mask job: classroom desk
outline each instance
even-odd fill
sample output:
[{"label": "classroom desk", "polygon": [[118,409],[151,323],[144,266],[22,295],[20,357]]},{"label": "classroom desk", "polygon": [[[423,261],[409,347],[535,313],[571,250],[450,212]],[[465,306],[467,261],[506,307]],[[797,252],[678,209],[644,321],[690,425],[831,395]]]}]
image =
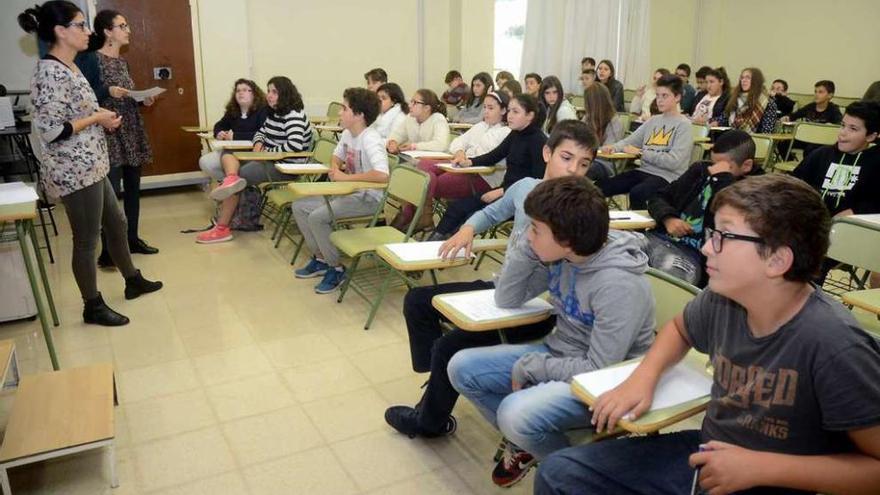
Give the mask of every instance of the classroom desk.
[{"label": "classroom desk", "polygon": [[114,385],[113,368],[109,363],[36,374],[23,377],[16,395],[0,452],[0,481],[4,495],[11,495],[7,469],[90,450],[107,447],[110,467],[111,487],[118,487],[115,465]]},{"label": "classroom desk", "polygon": [[181,126],[181,128],[184,132],[193,133],[199,133],[212,132],[214,128],[202,126]]},{"label": "classroom desk", "polygon": [[0,223],[9,222],[14,222],[16,234],[25,264],[28,277],[34,299],[37,306],[37,310],[53,369],[58,371],[59,367],[52,334],[47,319],[45,310],[38,286],[34,267],[34,263],[27,245],[26,237],[30,237],[31,244],[36,260],[36,267],[39,272],[49,309],[55,326],[60,324],[40,249],[37,243],[34,222],[37,215],[36,210],[36,200],[23,203],[0,205]]},{"label": "classroom desk", "polygon": [[[458,258],[450,260],[444,260],[439,257],[431,260],[411,261],[405,261],[400,258],[391,250],[385,245],[381,245],[376,250],[377,254],[391,267],[401,272],[410,272],[441,269],[467,265],[472,261],[472,258]],[[472,253],[479,253],[485,251],[497,251],[505,249],[508,239],[477,239],[473,241]]]},{"label": "classroom desk", "polygon": [[[306,167],[305,164],[300,164],[298,168],[298,164],[282,163],[275,163],[275,169],[281,173],[288,175],[320,175],[327,174],[331,168],[326,166],[320,167]],[[312,163],[307,165],[313,165]]]},{"label": "classroom desk", "polygon": [[[622,419],[618,421],[618,426],[630,432],[639,434],[652,433],[690,417],[700,413],[706,409],[710,400],[710,394],[679,405],[650,412],[633,421]],[[708,373],[707,362],[709,357],[691,349],[683,360],[688,366]],[[573,380],[571,386],[572,393],[579,399],[588,405],[593,406],[597,398],[591,395]],[[643,358],[637,358],[619,363],[613,366],[620,366],[641,360]]]},{"label": "classroom desk", "polygon": [[880,289],[866,289],[844,293],[841,297],[844,304],[850,305],[878,315],[880,315]]},{"label": "classroom desk", "polygon": [[336,125],[327,125],[321,124],[319,125],[314,125],[315,129],[319,132],[330,132],[336,134],[343,132],[343,127]]},{"label": "classroom desk", "polygon": [[253,144],[243,145],[231,145],[227,144],[221,147],[215,147],[215,143],[222,140],[210,139],[208,142],[209,146],[212,151],[220,150],[233,151],[253,151]]},{"label": "classroom desk", "polygon": [[331,122],[334,122],[339,119],[333,118],[326,116],[312,116],[308,118],[311,124],[327,124]]},{"label": "classroom desk", "polygon": [[526,325],[540,322],[550,317],[551,313],[549,309],[541,313],[522,316],[500,318],[494,320],[477,322],[470,319],[446,302],[444,296],[459,295],[469,293],[484,292],[482,291],[470,291],[464,292],[437,295],[432,298],[432,305],[436,309],[453,323],[457,327],[463,330],[477,332],[490,331],[494,331]]},{"label": "classroom desk", "polygon": [[697,136],[693,137],[693,142],[696,143],[707,143],[711,142],[711,138],[707,136]]},{"label": "classroom desk", "polygon": [[611,162],[614,169],[615,175],[622,173],[622,172],[626,165],[631,160],[638,158],[638,155],[630,153],[618,152],[607,153],[599,151],[596,156],[597,157]]},{"label": "classroom desk", "polygon": [[611,229],[620,230],[642,230],[654,228],[656,226],[656,222],[651,218],[647,210],[635,210],[632,212],[647,218],[649,220],[611,220],[609,226]]},{"label": "classroom desk", "polygon": [[496,166],[477,166],[463,167],[441,166],[439,168],[445,172],[458,175],[490,175],[496,171]]},{"label": "classroom desk", "polygon": [[361,190],[374,189],[385,189],[388,185],[385,183],[353,181],[347,182],[327,182],[305,183],[291,183],[286,186],[299,196],[334,196],[347,195]]},{"label": "classroom desk", "polygon": [[468,130],[474,126],[474,124],[464,123],[449,123],[448,125],[450,130],[457,130],[459,131],[464,130],[464,131]]},{"label": "classroom desk", "polygon": [[258,152],[252,151],[234,151],[233,156],[241,161],[280,161],[289,158],[307,158],[313,156],[313,152],[268,152],[262,151]]}]

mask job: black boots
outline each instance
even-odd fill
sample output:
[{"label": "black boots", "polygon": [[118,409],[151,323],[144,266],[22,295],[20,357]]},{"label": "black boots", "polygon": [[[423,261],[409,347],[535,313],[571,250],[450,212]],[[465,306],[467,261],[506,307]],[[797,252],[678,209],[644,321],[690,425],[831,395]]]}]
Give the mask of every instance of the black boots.
[{"label": "black boots", "polygon": [[144,294],[156,291],[162,288],[163,284],[159,281],[149,281],[142,276],[139,269],[134,276],[126,278],[125,297],[128,300],[136,298]]},{"label": "black boots", "polygon": [[106,305],[100,293],[96,296],[98,297],[85,301],[83,313],[83,319],[85,323],[96,324],[106,326],[121,326],[129,323],[129,319],[125,316],[118,313],[113,310]]},{"label": "black boots", "polygon": [[156,248],[147,244],[143,239],[138,238],[133,241],[129,240],[129,249],[131,253],[142,254],[149,255],[156,254],[160,251]]}]

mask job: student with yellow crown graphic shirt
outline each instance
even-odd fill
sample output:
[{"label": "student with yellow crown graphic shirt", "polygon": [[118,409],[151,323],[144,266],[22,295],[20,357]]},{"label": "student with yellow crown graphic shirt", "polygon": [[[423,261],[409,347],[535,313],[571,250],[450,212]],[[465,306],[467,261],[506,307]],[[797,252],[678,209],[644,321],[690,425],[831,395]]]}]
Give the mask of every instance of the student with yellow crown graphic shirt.
[{"label": "student with yellow crown graphic shirt", "polygon": [[682,90],[681,80],[675,75],[662,76],[656,83],[656,101],[659,109],[662,113],[651,118],[629,136],[614,144],[603,148],[605,152],[625,152],[639,155],[641,159],[641,167],[597,182],[603,193],[607,197],[620,194],[630,194],[630,209],[645,209],[648,200],[659,190],[665,187],[680,176],[688,167],[692,151],[693,141],[690,121],[680,114],[679,107]]}]

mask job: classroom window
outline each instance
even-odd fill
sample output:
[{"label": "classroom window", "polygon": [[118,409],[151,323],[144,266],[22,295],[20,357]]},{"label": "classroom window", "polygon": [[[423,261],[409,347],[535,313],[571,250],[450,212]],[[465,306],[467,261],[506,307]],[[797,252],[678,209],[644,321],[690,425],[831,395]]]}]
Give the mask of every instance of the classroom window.
[{"label": "classroom window", "polygon": [[528,0],[495,0],[494,54],[494,73],[504,70],[511,72],[515,77],[520,78],[520,69],[526,20]]}]

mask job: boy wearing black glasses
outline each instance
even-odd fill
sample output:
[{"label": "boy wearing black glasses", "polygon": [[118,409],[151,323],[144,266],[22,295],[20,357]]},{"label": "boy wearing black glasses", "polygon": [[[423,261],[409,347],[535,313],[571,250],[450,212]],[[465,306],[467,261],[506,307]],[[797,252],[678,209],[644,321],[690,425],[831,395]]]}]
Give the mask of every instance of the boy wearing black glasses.
[{"label": "boy wearing black glasses", "polygon": [[665,325],[642,362],[625,382],[597,399],[591,418],[598,432],[610,430],[623,415],[638,417],[649,409],[660,374],[680,360],[691,347],[710,355],[714,369],[711,397],[701,431],[684,431],[657,436],[606,441],[559,451],[541,463],[534,493],[687,493],[693,481],[695,467],[700,467],[697,489],[710,494],[805,493],[875,493],[880,483],[880,344],[863,331],[844,307],[811,284],[829,245],[830,217],[818,193],[796,178],[775,174],[744,179],[720,192],[712,203],[716,227],[707,230],[703,253],[707,256],[708,288],[687,305],[683,312]]}]

